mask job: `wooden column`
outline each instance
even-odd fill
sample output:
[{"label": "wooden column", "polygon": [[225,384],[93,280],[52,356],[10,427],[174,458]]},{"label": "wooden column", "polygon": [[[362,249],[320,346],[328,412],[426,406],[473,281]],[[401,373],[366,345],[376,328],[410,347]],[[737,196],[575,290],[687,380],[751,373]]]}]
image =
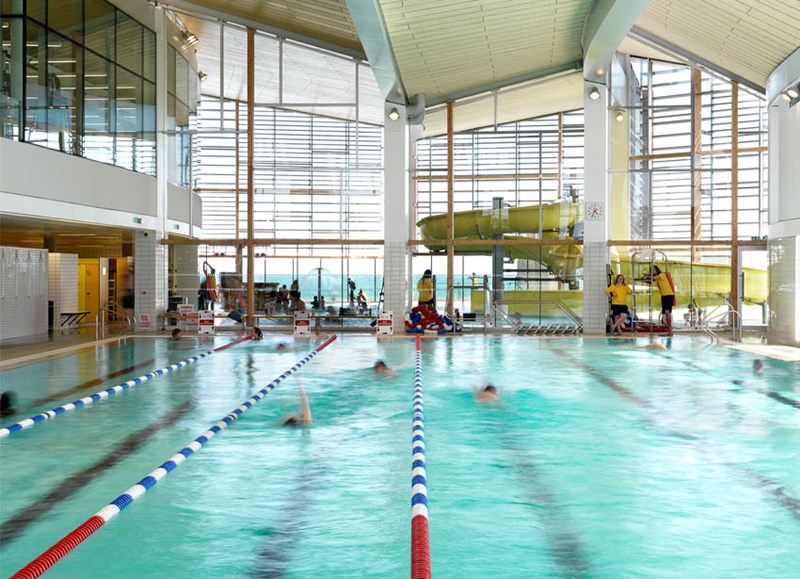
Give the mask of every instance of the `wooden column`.
[{"label": "wooden column", "polygon": [[447,292],[446,311],[450,318],[454,319],[453,289],[454,285],[454,166],[454,138],[453,115],[453,101],[447,102],[447,173],[448,177],[447,202]]},{"label": "wooden column", "polygon": [[255,312],[254,287],[255,268],[254,263],[254,136],[254,102],[255,94],[254,61],[255,57],[254,36],[254,29],[248,27],[247,32],[247,188],[247,319],[247,324],[253,326],[255,320],[253,316]]},{"label": "wooden column", "polygon": [[[739,296],[739,251],[738,228],[738,158],[739,152],[738,129],[738,81],[731,81],[731,88],[732,92],[731,113],[731,212],[731,305],[738,310]],[[731,325],[739,322],[732,316]]]},{"label": "wooden column", "polygon": [[[691,129],[692,133],[691,156],[690,162],[692,177],[691,210],[691,240],[701,240],[702,232],[701,210],[702,206],[702,185],[701,160],[700,153],[702,146],[702,109],[701,70],[694,67],[692,79],[692,114]],[[692,249],[692,262],[697,261],[700,257],[695,245]]]}]

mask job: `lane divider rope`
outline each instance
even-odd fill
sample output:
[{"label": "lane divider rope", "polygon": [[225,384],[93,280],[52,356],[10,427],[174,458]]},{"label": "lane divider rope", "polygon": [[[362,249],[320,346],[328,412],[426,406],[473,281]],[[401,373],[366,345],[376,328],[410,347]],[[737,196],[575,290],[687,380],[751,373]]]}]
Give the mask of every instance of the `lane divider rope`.
[{"label": "lane divider rope", "polygon": [[424,423],[424,404],[422,376],[421,338],[418,334],[416,341],[412,434],[411,545],[411,579],[431,579],[431,572],[428,521],[428,499],[425,448]]},{"label": "lane divider rope", "polygon": [[247,340],[251,340],[251,336],[246,336],[221,346],[163,368],[138,377],[93,394],[12,424],[8,427],[0,428],[0,439],[5,438],[14,433],[31,427],[71,410],[91,405],[95,402],[108,398],[118,393],[131,388],[141,383],[189,365],[202,359]]},{"label": "lane divider rope", "polygon": [[9,579],[32,579],[40,576],[57,562],[73,550],[81,543],[132,503],[193,454],[218,433],[233,423],[245,412],[257,403],[286,378],[290,376],[336,339],[336,335],[333,335],[289,369],[226,416],[122,494],[13,575]]}]

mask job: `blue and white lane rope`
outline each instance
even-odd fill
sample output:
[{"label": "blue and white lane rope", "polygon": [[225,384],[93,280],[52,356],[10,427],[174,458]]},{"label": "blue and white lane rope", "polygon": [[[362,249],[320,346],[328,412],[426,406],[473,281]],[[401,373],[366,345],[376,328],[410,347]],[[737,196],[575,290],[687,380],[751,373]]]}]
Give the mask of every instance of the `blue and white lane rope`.
[{"label": "blue and white lane rope", "polygon": [[246,411],[257,403],[286,378],[290,376],[336,339],[336,335],[332,335],[327,340],[285,372],[230,413],[142,479],[139,482],[84,522],[12,576],[11,579],[29,579],[38,577],[114,517],[154,486],[163,478],[193,454],[218,433],[233,423]]},{"label": "blue and white lane rope", "polygon": [[413,408],[412,437],[412,466],[411,531],[411,579],[430,579],[431,573],[428,521],[428,499],[425,448],[424,423],[424,404],[422,376],[421,340],[419,334],[416,338],[416,351]]},{"label": "blue and white lane rope", "polygon": [[131,388],[141,383],[189,365],[222,350],[252,338],[247,336],[171,365],[119,384],[104,390],[20,421],[0,429],[0,439],[4,438],[23,429],[28,429],[42,422],[74,409],[92,405],[95,402],[111,397],[118,393]]}]

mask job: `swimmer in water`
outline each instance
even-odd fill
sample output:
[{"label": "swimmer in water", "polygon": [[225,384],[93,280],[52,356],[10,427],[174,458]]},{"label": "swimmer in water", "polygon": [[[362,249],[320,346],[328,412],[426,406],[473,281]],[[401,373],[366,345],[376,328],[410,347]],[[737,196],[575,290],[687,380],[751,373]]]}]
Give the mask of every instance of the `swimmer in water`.
[{"label": "swimmer in water", "polygon": [[180,340],[182,337],[182,330],[178,328],[176,328],[172,330],[171,336],[171,340],[176,341]]},{"label": "swimmer in water", "polygon": [[250,336],[252,340],[256,340],[256,341],[264,339],[263,338],[263,333],[261,329],[257,327],[252,327]]},{"label": "swimmer in water", "polygon": [[10,416],[16,413],[16,409],[14,408],[15,396],[14,391],[5,391],[0,396],[0,418]]},{"label": "swimmer in water", "polygon": [[757,374],[760,374],[763,370],[764,366],[764,362],[759,359],[757,359],[753,361],[753,372]]},{"label": "swimmer in water", "polygon": [[285,351],[289,350],[289,348],[288,344],[284,342],[281,342],[277,344],[276,349],[278,351]]},{"label": "swimmer in water", "polygon": [[389,376],[396,376],[397,374],[396,370],[388,367],[384,361],[378,359],[373,366],[373,372],[376,374],[381,374]]},{"label": "swimmer in water", "polygon": [[475,395],[477,400],[482,401],[495,401],[499,400],[498,392],[496,387],[490,384],[489,384],[484,387],[478,391],[477,391]]},{"label": "swimmer in water", "polygon": [[662,343],[657,341],[655,335],[651,335],[650,342],[649,344],[641,346],[621,346],[621,348],[626,349],[636,349],[659,350],[668,350],[667,346]]},{"label": "swimmer in water", "polygon": [[291,415],[285,418],[282,422],[282,426],[291,426],[310,425],[312,422],[312,417],[307,397],[302,386],[303,385],[298,385],[301,404],[301,411],[300,415]]}]

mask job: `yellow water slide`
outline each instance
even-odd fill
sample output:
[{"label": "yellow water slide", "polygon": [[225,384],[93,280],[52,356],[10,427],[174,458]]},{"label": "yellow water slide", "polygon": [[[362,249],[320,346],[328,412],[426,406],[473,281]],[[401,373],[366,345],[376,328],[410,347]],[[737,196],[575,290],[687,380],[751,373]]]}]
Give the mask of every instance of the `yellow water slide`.
[{"label": "yellow water slide", "polygon": [[[542,238],[568,238],[583,215],[583,204],[563,201],[515,208],[475,210],[454,213],[454,238],[459,239],[491,239],[502,234],[505,239],[523,238],[525,234],[542,234]],[[731,278],[729,265],[706,263],[692,263],[676,260],[659,261],[657,252],[655,263],[669,271],[676,286],[678,305],[685,307],[691,298],[701,308],[718,305],[729,297]],[[505,258],[539,261],[564,282],[576,281],[577,271],[583,267],[582,247],[575,245],[553,245],[549,246],[504,246]],[[743,300],[749,304],[763,304],[767,298],[767,272],[759,269],[743,268],[744,282]],[[425,217],[417,223],[422,240],[445,240],[447,231],[446,214]],[[643,275],[643,267],[636,267],[630,253],[615,255],[612,247],[612,268],[615,274],[622,273],[630,281]],[[458,255],[490,255],[491,245],[466,246],[455,246]],[[442,244],[431,243],[425,245],[433,251],[441,251],[447,248]]]}]

